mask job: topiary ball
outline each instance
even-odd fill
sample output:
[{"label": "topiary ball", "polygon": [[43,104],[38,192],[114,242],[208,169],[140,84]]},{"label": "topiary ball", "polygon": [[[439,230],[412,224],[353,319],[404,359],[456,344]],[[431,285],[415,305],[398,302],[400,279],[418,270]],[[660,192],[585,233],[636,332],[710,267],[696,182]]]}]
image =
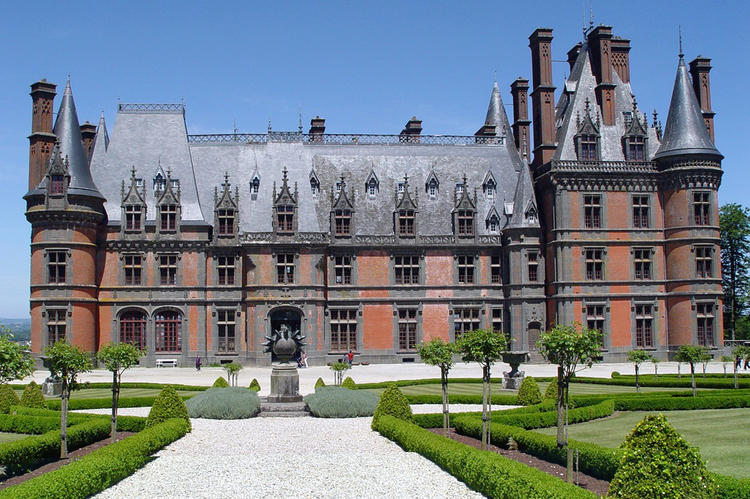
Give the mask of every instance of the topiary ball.
[{"label": "topiary ball", "polygon": [[249,389],[255,392],[259,392],[261,389],[259,382],[254,378],[251,382],[249,386]]},{"label": "topiary ball", "polygon": [[314,387],[316,390],[320,387],[325,385],[324,381],[323,381],[322,377],[319,377],[316,382],[314,386]]},{"label": "topiary ball", "polygon": [[225,388],[230,386],[228,382],[225,378],[220,376],[220,377],[216,379],[212,386],[212,387],[217,388]]},{"label": "topiary ball", "polygon": [[348,377],[342,382],[341,386],[348,389],[352,390],[356,390],[357,388],[356,384],[352,378]]},{"label": "topiary ball", "polygon": [[9,414],[11,406],[20,404],[20,400],[13,389],[9,384],[0,385],[0,414]]},{"label": "topiary ball", "polygon": [[218,419],[226,420],[233,419],[245,419],[257,415],[260,411],[260,400],[255,392],[239,387],[233,388],[211,388],[192,397],[185,402],[189,416],[193,418]]},{"label": "topiary ball", "polygon": [[531,376],[526,376],[522,382],[518,392],[517,400],[520,405],[526,406],[538,404],[542,402],[542,396],[536,380]]},{"label": "topiary ball", "polygon": [[610,485],[609,496],[627,498],[659,497],[682,498],[702,498],[717,497],[714,484],[697,449],[689,445],[668,422],[662,414],[646,416],[631,432],[620,447],[623,451],[620,465]]},{"label": "topiary ball", "polygon": [[398,388],[395,383],[390,383],[381,396],[378,404],[374,413],[371,427],[375,431],[380,416],[385,415],[389,415],[409,422],[413,422],[413,415],[408,401],[405,396]]},{"label": "topiary ball", "polygon": [[145,426],[148,428],[172,418],[181,418],[187,421],[189,431],[191,427],[190,421],[187,409],[184,402],[177,393],[173,386],[167,385],[156,398],[149,413]]},{"label": "topiary ball", "polygon": [[46,402],[41,390],[41,386],[32,381],[24,390],[19,404],[26,407],[46,409]]},{"label": "topiary ball", "polygon": [[548,385],[545,391],[544,396],[545,400],[549,399],[556,400],[558,396],[558,391],[557,380],[553,379]]}]

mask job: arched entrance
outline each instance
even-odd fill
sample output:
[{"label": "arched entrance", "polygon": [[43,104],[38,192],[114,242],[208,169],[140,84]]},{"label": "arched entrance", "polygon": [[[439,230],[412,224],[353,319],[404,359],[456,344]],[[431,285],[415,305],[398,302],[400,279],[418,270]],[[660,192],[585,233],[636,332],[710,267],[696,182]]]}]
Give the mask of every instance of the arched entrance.
[{"label": "arched entrance", "polygon": [[541,335],[541,323],[537,321],[533,321],[528,323],[527,330],[527,336],[528,344],[527,346],[529,351],[538,351],[537,343],[540,339]]},{"label": "arched entrance", "polygon": [[[302,313],[299,309],[293,308],[277,308],[270,312],[270,324],[271,330],[269,334],[273,331],[278,331],[282,324],[285,324],[289,330],[293,332],[301,330]],[[273,363],[277,360],[275,354],[271,353],[271,359]]]}]

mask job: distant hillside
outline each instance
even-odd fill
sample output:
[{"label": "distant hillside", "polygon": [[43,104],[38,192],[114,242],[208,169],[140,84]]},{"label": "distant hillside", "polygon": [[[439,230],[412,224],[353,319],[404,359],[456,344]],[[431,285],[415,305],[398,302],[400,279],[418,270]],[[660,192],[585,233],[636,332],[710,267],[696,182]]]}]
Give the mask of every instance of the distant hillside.
[{"label": "distant hillside", "polygon": [[22,319],[0,318],[0,324],[9,328],[16,341],[23,341],[30,340],[30,318]]}]

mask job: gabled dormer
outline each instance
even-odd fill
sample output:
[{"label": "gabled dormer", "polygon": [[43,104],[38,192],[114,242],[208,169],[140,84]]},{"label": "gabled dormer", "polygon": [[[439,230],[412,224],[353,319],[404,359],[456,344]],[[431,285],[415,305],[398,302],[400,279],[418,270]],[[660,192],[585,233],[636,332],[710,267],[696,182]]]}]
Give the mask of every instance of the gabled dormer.
[{"label": "gabled dormer", "polygon": [[309,179],[311,191],[313,198],[317,199],[320,192],[321,183],[314,169],[312,169],[309,175]]},{"label": "gabled dormer", "polygon": [[484,178],[482,186],[483,192],[485,196],[491,199],[495,198],[497,194],[497,186],[498,184],[492,172],[488,171]]},{"label": "gabled dormer", "polygon": [[283,169],[282,186],[277,193],[275,181],[273,188],[274,195],[273,218],[273,224],[274,232],[281,235],[292,235],[297,231],[298,223],[297,208],[298,210],[298,194],[296,182],[293,194],[288,185],[287,169]]},{"label": "gabled dormer", "polygon": [[636,101],[634,99],[632,112],[626,114],[625,119],[626,128],[622,139],[623,153],[626,161],[646,161],[648,128],[646,115],[640,116],[637,107]]},{"label": "gabled dormer", "polygon": [[400,193],[398,188],[396,189],[395,196],[394,225],[394,231],[398,237],[409,238],[415,237],[417,228],[416,218],[417,214],[418,199],[416,190],[413,197],[409,190],[409,178],[406,174],[402,183],[398,183],[403,186]]},{"label": "gabled dormer", "polygon": [[477,198],[475,189],[473,200],[469,193],[466,176],[464,176],[460,189],[457,188],[454,200],[454,208],[452,212],[454,235],[461,238],[475,237],[475,223]]},{"label": "gabled dormer", "polygon": [[238,233],[239,219],[239,190],[236,186],[233,196],[231,190],[231,185],[228,180],[229,174],[225,173],[224,179],[221,192],[215,187],[214,194],[214,235],[220,240],[235,239]]},{"label": "gabled dormer", "polygon": [[427,195],[428,199],[436,199],[439,192],[439,187],[440,183],[433,169],[428,176],[425,185],[425,191]]},{"label": "gabled dormer", "polygon": [[67,155],[64,159],[60,150],[59,143],[56,143],[52,151],[45,177],[46,185],[46,203],[49,208],[51,200],[54,204],[57,201],[65,202],[71,177],[69,171],[69,161]]},{"label": "gabled dormer", "polygon": [[250,180],[249,187],[251,200],[256,200],[258,196],[260,184],[260,176],[256,166],[256,168],[251,175]]},{"label": "gabled dormer", "polygon": [[575,136],[575,143],[577,158],[580,161],[597,161],[601,158],[600,149],[600,121],[598,115],[595,122],[592,116],[588,97],[585,102],[585,109],[583,118],[578,114],[576,120],[577,128],[577,132]]},{"label": "gabled dormer", "polygon": [[179,180],[171,178],[171,170],[168,169],[164,181],[163,191],[154,193],[156,197],[157,223],[158,229],[160,233],[179,233],[179,222],[181,218],[181,206],[180,202],[181,196],[181,190]]},{"label": "gabled dormer", "polygon": [[166,175],[160,164],[159,165],[156,172],[153,178],[152,188],[154,193],[155,198],[158,199],[162,195],[165,190],[166,184]]},{"label": "gabled dormer", "polygon": [[371,169],[365,181],[365,191],[369,198],[375,198],[379,190],[379,180],[373,169]]},{"label": "gabled dormer", "polygon": [[494,205],[490,207],[485,220],[486,231],[491,234],[496,234],[500,232],[500,217]]},{"label": "gabled dormer", "polygon": [[339,183],[340,187],[337,193],[332,190],[331,197],[330,228],[332,234],[338,238],[346,238],[351,237],[353,230],[354,196],[354,190],[347,194],[345,178],[342,175]]},{"label": "gabled dormer", "polygon": [[145,187],[142,179],[137,177],[134,165],[131,169],[131,173],[128,186],[126,187],[125,179],[121,183],[121,231],[124,233],[136,234],[143,233],[144,229],[147,211]]}]

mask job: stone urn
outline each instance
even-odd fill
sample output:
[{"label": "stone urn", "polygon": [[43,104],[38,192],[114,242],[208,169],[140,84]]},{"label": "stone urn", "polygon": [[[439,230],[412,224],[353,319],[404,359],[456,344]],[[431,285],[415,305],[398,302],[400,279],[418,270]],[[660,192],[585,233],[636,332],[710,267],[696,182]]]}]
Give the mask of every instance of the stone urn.
[{"label": "stone urn", "polygon": [[297,350],[297,345],[295,340],[289,336],[288,331],[285,331],[285,334],[281,335],[273,345],[272,350],[281,364],[288,364]]},{"label": "stone urn", "polygon": [[520,364],[527,361],[529,357],[529,353],[526,351],[511,351],[502,353],[502,360],[510,365],[511,370],[503,373],[503,378],[502,385],[504,389],[510,389],[515,390],[519,389],[522,382],[525,376],[524,372],[518,370]]}]

